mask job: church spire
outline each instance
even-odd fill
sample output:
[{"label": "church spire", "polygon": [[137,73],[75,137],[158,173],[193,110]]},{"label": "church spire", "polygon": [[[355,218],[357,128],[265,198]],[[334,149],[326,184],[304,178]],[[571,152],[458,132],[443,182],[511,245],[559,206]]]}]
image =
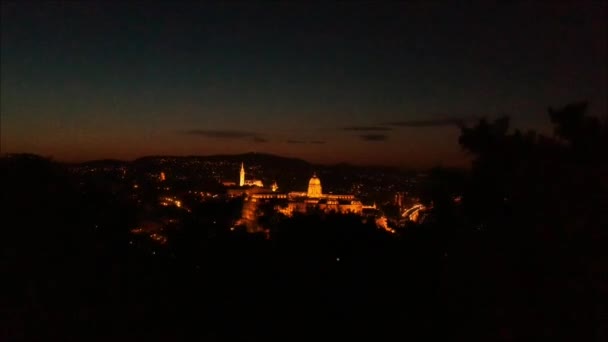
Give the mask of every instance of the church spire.
[{"label": "church spire", "polygon": [[244,186],[245,182],[245,175],[244,164],[242,161],[241,165],[239,181],[239,186]]}]

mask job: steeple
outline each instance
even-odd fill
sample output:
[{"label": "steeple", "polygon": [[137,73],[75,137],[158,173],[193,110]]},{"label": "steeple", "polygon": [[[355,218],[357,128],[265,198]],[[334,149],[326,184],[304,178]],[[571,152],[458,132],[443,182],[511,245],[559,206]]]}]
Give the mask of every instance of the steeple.
[{"label": "steeple", "polygon": [[241,165],[240,174],[239,182],[239,186],[244,186],[245,182],[245,175],[244,164],[242,161]]}]

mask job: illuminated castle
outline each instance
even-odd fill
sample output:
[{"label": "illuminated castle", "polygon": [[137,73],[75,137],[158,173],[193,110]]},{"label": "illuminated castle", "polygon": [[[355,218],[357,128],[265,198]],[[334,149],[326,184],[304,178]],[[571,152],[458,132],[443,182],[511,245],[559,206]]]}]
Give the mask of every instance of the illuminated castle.
[{"label": "illuminated castle", "polygon": [[251,193],[249,199],[251,202],[256,203],[272,200],[281,200],[286,202],[278,204],[274,209],[288,216],[292,216],[294,212],[304,213],[311,209],[316,208],[324,212],[350,213],[361,214],[363,207],[362,203],[351,194],[323,194],[322,187],[320,179],[314,173],[308,184],[308,188],[306,192],[291,192],[287,193],[269,192],[265,192]]},{"label": "illuminated castle", "polygon": [[[305,213],[311,210],[319,210],[326,213],[333,212],[344,214],[351,213],[361,215],[365,207],[360,200],[356,199],[354,195],[348,194],[323,194],[322,187],[320,179],[314,174],[308,183],[308,188],[306,192],[291,192],[285,193],[277,192],[278,187],[276,183],[269,189],[254,187],[247,189],[240,189],[229,190],[229,194],[236,195],[245,195],[246,197],[243,207],[242,217],[240,223],[245,224],[248,232],[259,232],[263,228],[257,225],[258,211],[259,204],[264,203],[274,203],[274,210],[287,216],[291,216],[295,213]],[[245,171],[241,167],[241,180]],[[247,180],[243,184],[248,185]]]}]

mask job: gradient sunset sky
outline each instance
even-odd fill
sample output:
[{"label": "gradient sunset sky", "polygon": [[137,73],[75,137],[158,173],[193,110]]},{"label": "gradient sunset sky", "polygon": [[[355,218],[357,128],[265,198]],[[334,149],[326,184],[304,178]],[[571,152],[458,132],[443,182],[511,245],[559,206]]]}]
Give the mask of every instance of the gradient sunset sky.
[{"label": "gradient sunset sky", "polygon": [[267,152],[325,163],[387,164],[403,166],[464,165],[467,161],[458,144],[457,122],[508,114],[516,127],[548,130],[546,108],[580,100],[589,100],[591,114],[604,115],[607,111],[606,5],[603,1],[505,4],[449,5],[433,1],[408,4],[361,2],[295,4],[291,2],[162,3],[158,2],[41,2],[2,1],[1,34],[1,153],[30,152],[69,162],[102,158],[131,159],[145,155],[201,155],[222,153]]}]

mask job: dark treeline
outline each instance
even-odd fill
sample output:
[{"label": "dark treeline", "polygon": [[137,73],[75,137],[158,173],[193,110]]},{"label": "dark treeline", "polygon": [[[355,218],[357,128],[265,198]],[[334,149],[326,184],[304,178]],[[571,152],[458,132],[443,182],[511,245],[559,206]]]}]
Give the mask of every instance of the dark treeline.
[{"label": "dark treeline", "polygon": [[1,260],[2,274],[2,340],[84,341],[104,340],[207,340],[211,341],[294,340],[404,340],[511,341],[534,340],[571,341],[606,340],[608,278],[607,242],[608,212],[608,124],[586,115],[586,104],[573,104],[548,113],[556,132],[551,137],[509,129],[508,117],[463,128],[459,143],[474,156],[470,172],[433,169],[423,200],[433,206],[431,217],[422,224],[411,224],[397,234],[389,234],[357,216],[312,213],[291,218],[265,217],[271,229],[270,237],[230,229],[228,218],[238,214],[241,202],[201,204],[192,207],[192,211],[169,236],[169,244],[161,247],[143,239],[136,240],[130,232],[142,214],[128,196],[128,186],[122,188],[111,179],[96,179],[84,184],[61,165],[30,154],[1,158],[2,210]]}]

